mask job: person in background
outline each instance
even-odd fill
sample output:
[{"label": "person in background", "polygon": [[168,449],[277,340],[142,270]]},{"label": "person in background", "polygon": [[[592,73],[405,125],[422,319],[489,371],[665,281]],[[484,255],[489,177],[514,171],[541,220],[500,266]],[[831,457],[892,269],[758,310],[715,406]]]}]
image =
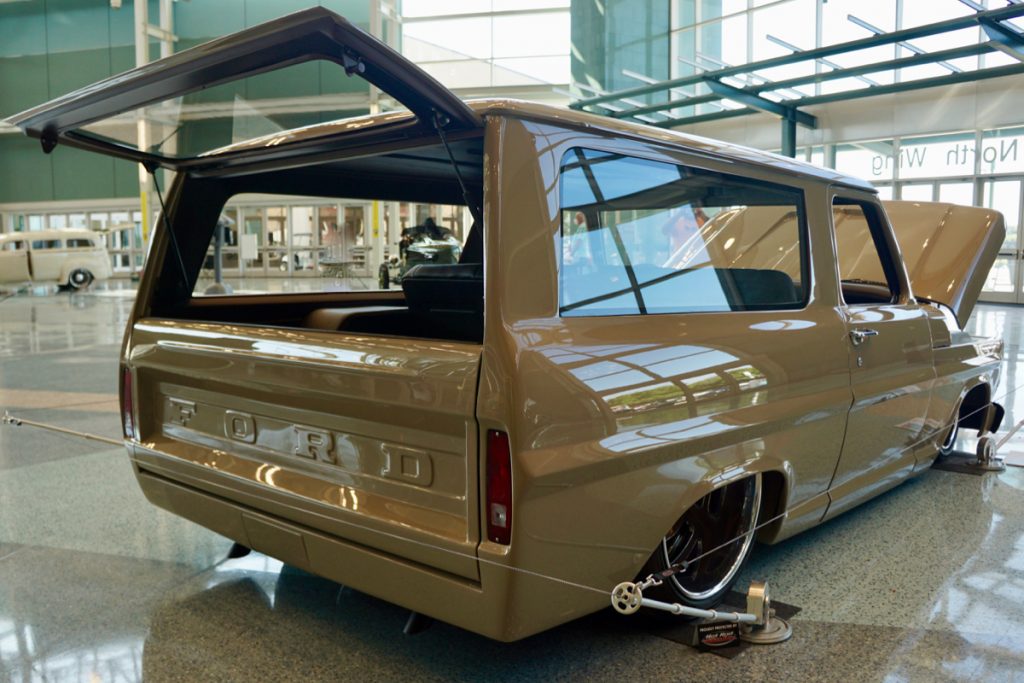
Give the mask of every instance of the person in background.
[{"label": "person in background", "polygon": [[592,256],[589,241],[591,237],[586,217],[583,212],[577,211],[573,216],[571,224],[567,227],[563,247],[563,263],[567,265],[585,265],[592,264]]},{"label": "person in background", "polygon": [[662,233],[667,238],[669,251],[673,267],[693,267],[707,262],[709,258],[701,229],[709,218],[699,206],[683,205],[675,210],[669,219],[662,227]]}]

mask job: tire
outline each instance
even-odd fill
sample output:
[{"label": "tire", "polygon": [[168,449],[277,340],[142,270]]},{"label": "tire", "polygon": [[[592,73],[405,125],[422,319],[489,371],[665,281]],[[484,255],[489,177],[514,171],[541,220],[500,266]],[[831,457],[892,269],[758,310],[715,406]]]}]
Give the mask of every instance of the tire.
[{"label": "tire", "polygon": [[382,264],[379,269],[378,280],[379,288],[385,290],[389,289],[390,285],[390,275],[386,265]]},{"label": "tire", "polygon": [[81,290],[86,288],[93,282],[94,278],[93,274],[89,270],[82,268],[76,268],[69,274],[68,281],[69,288],[76,290]]},{"label": "tire", "polygon": [[759,511],[762,491],[762,474],[757,474],[711,492],[688,509],[661,542],[642,571],[640,579],[691,558],[693,564],[683,571],[673,575],[658,586],[644,591],[652,598],[709,610],[724,599],[750,555]]}]

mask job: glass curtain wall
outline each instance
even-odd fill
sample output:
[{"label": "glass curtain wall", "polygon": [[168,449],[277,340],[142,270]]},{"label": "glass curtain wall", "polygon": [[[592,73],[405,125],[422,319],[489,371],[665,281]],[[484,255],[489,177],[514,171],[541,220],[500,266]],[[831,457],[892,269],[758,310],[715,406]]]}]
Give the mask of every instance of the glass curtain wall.
[{"label": "glass curtain wall", "polygon": [[450,88],[495,88],[508,86],[567,85],[570,80],[570,0],[452,0],[442,3],[431,0],[402,0],[402,53]]},{"label": "glass curtain wall", "polygon": [[[889,32],[973,14],[976,8],[993,9],[1006,6],[1005,0],[899,0],[895,2],[865,2],[861,0],[666,0],[670,14],[668,75],[662,76],[653,71],[637,74],[637,78],[657,79],[684,77],[706,71],[788,55],[798,50],[805,50],[866,38],[880,32]],[[919,38],[904,44],[881,46],[839,55],[823,60],[784,65],[724,80],[735,86],[765,83],[910,56],[919,51],[935,51],[989,41],[979,26],[937,36]],[[781,100],[845,91],[1015,63],[1014,58],[997,51],[980,56],[964,57],[939,63],[873,73],[783,89],[766,96]],[[727,100],[668,110],[654,115],[659,120],[705,114],[742,106]],[[684,95],[701,95],[710,92],[703,83],[670,93],[658,93],[647,98],[651,104]],[[662,33],[650,36],[660,41]],[[612,64],[614,70],[627,65]]]}]

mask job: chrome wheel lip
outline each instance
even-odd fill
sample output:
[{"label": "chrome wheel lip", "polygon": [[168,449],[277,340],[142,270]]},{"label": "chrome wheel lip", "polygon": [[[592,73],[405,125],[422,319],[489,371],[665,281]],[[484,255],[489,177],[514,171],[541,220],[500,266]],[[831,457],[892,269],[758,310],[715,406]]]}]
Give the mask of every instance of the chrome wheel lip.
[{"label": "chrome wheel lip", "polygon": [[[753,542],[754,533],[751,531],[756,527],[761,498],[762,482],[761,473],[756,473],[754,477],[754,493],[752,507],[751,521],[743,531],[745,535],[743,544],[733,563],[723,577],[712,587],[704,591],[696,592],[690,591],[683,587],[675,575],[670,576],[670,580],[676,590],[688,600],[699,601],[709,598],[722,590],[732,581],[746,557]],[[672,563],[668,551],[668,537],[663,537],[661,544],[662,552],[666,567],[671,567]]]},{"label": "chrome wheel lip", "polygon": [[959,429],[958,419],[953,425],[950,430],[944,441],[940,446],[940,451],[946,452],[952,449],[956,441]]}]

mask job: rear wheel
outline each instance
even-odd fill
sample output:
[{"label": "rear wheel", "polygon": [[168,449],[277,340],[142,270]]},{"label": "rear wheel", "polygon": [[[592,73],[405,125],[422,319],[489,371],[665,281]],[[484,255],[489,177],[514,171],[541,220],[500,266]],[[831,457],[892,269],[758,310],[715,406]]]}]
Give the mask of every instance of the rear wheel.
[{"label": "rear wheel", "polygon": [[68,284],[72,289],[79,290],[83,289],[89,285],[93,280],[94,278],[92,274],[89,270],[82,268],[78,268],[71,272],[68,279]]},{"label": "rear wheel", "polygon": [[762,477],[758,474],[715,490],[698,501],[685,513],[663,539],[645,567],[642,576],[687,563],[686,569],[673,575],[659,586],[644,591],[652,597],[705,609],[717,605],[730,589],[750,553],[760,505]]}]

